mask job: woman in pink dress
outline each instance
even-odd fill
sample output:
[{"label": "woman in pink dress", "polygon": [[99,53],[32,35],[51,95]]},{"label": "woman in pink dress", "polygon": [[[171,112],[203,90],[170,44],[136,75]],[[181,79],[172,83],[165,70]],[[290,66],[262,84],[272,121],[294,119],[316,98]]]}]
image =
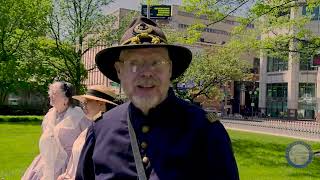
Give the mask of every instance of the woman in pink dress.
[{"label": "woman in pink dress", "polygon": [[42,134],[39,141],[39,147],[40,153],[33,161],[23,175],[22,180],[56,180],[59,175],[65,171],[68,161],[70,157],[73,144],[76,139],[84,129],[86,129],[91,123],[86,119],[82,110],[80,107],[74,107],[72,104],[73,89],[71,84],[66,82],[55,82],[49,86],[49,92],[50,104],[52,107],[45,116],[42,125]]},{"label": "woman in pink dress", "polygon": [[[93,122],[97,120],[101,117],[103,113],[117,105],[113,102],[115,98],[114,92],[110,89],[104,86],[98,85],[88,88],[87,94],[78,96],[73,96],[73,98],[78,100],[81,102],[82,106],[87,118],[88,119]],[[72,154],[69,161],[66,171],[58,177],[58,180],[75,179],[75,176],[79,159],[81,152],[83,146],[85,142],[87,132],[86,128],[79,136],[75,141],[72,148]]]}]

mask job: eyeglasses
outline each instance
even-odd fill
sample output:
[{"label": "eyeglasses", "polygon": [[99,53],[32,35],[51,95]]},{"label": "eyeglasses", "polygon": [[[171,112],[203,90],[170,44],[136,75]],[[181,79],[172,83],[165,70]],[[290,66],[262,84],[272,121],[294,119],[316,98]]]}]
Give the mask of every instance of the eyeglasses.
[{"label": "eyeglasses", "polygon": [[146,62],[145,60],[145,62],[137,60],[130,60],[128,61],[119,61],[119,62],[124,64],[124,67],[134,73],[139,72],[141,72],[142,69],[146,67],[150,68],[153,71],[161,71],[165,69],[167,64],[170,64],[170,61],[166,60],[150,60]]}]

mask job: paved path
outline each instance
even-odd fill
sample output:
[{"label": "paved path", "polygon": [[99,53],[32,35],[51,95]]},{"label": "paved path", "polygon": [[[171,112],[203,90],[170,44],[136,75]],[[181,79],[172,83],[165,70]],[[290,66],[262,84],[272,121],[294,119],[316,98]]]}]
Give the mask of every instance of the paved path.
[{"label": "paved path", "polygon": [[222,119],[221,121],[225,127],[225,128],[230,129],[244,131],[268,134],[280,136],[289,137],[305,140],[314,141],[320,142],[320,124],[318,123],[309,123],[294,121],[289,122],[279,121],[252,121],[234,120],[230,120]]}]

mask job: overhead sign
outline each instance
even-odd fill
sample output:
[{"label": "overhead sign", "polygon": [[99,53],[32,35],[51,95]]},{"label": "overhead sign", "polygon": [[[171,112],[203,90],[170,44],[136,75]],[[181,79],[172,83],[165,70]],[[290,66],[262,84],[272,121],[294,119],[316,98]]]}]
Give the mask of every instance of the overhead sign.
[{"label": "overhead sign", "polygon": [[315,55],[313,59],[313,66],[320,66],[320,54],[316,55]]},{"label": "overhead sign", "polygon": [[[165,19],[169,17],[171,17],[171,6],[169,5],[151,5],[150,8],[150,18],[157,19]],[[141,14],[143,16],[147,17],[147,5],[142,5]]]}]

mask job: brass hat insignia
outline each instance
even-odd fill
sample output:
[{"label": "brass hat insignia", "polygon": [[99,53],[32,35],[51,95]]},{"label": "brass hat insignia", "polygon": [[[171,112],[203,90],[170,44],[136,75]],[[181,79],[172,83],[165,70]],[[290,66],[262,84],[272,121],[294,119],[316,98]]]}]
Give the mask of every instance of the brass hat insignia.
[{"label": "brass hat insignia", "polygon": [[135,27],[133,31],[133,33],[135,33],[134,35],[143,33],[147,33],[148,34],[152,32],[152,27],[149,27],[151,26],[144,23],[141,23],[136,26]]},{"label": "brass hat insignia", "polygon": [[166,44],[166,40],[156,35],[151,34],[152,30],[153,32],[152,26],[149,25],[144,23],[140,23],[133,28],[133,32],[131,33],[135,36],[133,37],[132,37],[123,42],[121,45],[134,44],[141,44],[145,43],[158,44],[165,42]]}]

